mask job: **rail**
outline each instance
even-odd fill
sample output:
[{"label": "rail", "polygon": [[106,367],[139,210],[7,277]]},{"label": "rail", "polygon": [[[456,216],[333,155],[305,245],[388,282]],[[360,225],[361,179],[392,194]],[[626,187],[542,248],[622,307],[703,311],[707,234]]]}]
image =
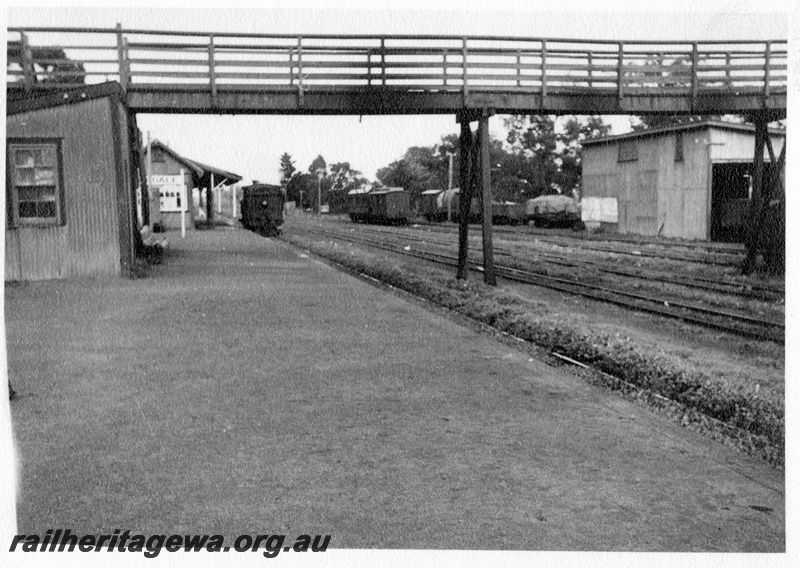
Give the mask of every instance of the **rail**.
[{"label": "rail", "polygon": [[399,91],[461,94],[464,98],[473,93],[534,93],[544,98],[555,95],[605,94],[620,99],[645,95],[696,97],[706,94],[762,96],[765,107],[770,98],[787,90],[787,41],[684,42],[603,41],[485,36],[278,35],[231,33],[172,32],[121,28],[8,28],[8,89],[38,90],[76,88],[88,84],[116,81],[127,91],[197,90],[215,96],[225,92],[292,92],[301,100],[308,93],[346,91]]}]

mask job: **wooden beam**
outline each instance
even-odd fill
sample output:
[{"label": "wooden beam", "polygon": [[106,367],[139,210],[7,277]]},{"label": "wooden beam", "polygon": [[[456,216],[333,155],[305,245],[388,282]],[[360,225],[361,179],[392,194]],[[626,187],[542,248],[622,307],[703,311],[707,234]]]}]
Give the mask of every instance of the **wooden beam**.
[{"label": "wooden beam", "polygon": [[217,89],[215,65],[215,55],[214,36],[212,33],[209,37],[208,54],[209,78],[211,90],[211,96],[212,106],[216,107],[217,99]]},{"label": "wooden beam", "polygon": [[[462,86],[463,106],[466,107],[468,98],[468,87],[467,64],[468,51],[467,48],[467,38],[465,35],[462,39]],[[463,187],[462,190],[463,193]]]},{"label": "wooden beam", "polygon": [[546,106],[547,96],[547,67],[546,63],[547,59],[547,49],[546,40],[543,39],[541,42],[541,108],[544,108]]},{"label": "wooden beam", "polygon": [[304,108],[304,94],[303,73],[302,50],[302,37],[298,37],[297,42],[298,66],[297,64],[298,72],[298,76],[297,85],[298,89],[297,94],[297,104],[300,109]]},{"label": "wooden beam", "polygon": [[482,228],[484,282],[488,285],[496,286],[496,279],[493,258],[491,189],[491,165],[489,151],[489,119],[492,113],[485,110],[480,120],[478,131],[478,139],[480,146],[480,165],[482,192],[483,213]]},{"label": "wooden beam", "polygon": [[764,107],[768,106],[770,95],[770,74],[771,52],[771,42],[767,41],[766,44],[765,54],[764,75],[764,88],[763,86]]},{"label": "wooden beam", "polygon": [[460,114],[458,118],[460,123],[460,136],[459,140],[460,156],[460,162],[459,183],[460,189],[459,212],[459,243],[457,279],[467,280],[469,271],[468,260],[468,228],[471,192],[471,160],[473,139],[469,121],[467,116]]},{"label": "wooden beam", "polygon": [[36,74],[33,62],[33,57],[31,48],[29,44],[27,35],[24,33],[20,33],[21,40],[20,59],[20,64],[23,70],[23,78],[24,88],[26,92],[30,92],[34,87],[37,82]]},{"label": "wooden beam", "polygon": [[117,44],[118,67],[120,84],[124,93],[126,91],[129,79],[129,73],[126,67],[125,60],[125,47],[121,24],[117,22],[116,26]]},{"label": "wooden beam", "polygon": [[617,75],[617,93],[618,101],[621,103],[623,99],[624,71],[624,44],[619,41],[618,48]]},{"label": "wooden beam", "polygon": [[[367,90],[361,85],[346,89],[315,90],[305,93],[304,107],[297,106],[298,88],[284,85],[265,86],[257,85],[230,87],[218,84],[217,105],[213,107],[208,85],[186,85],[143,84],[131,83],[128,88],[127,99],[129,107],[137,112],[164,113],[296,114],[340,114],[383,115],[454,114],[463,110],[461,92],[409,92],[392,88]],[[498,93],[473,91],[470,96],[470,104],[494,108],[498,114],[625,114],[657,113],[690,114],[691,101],[688,95],[667,97],[646,95],[626,94],[624,110],[620,108],[615,93],[562,96],[550,93],[547,98],[547,107],[542,110],[540,92]],[[762,94],[760,89],[750,94],[716,97],[699,95],[695,112],[707,114],[740,114],[762,109]],[[771,121],[785,118],[787,96],[773,91],[771,98]],[[22,89],[22,85],[11,83],[8,90]]]},{"label": "wooden beam", "polygon": [[762,114],[758,113],[754,115],[755,134],[753,180],[752,178],[753,191],[747,225],[746,248],[747,254],[742,268],[743,274],[750,274],[755,270],[758,251],[761,212],[764,195],[763,175],[764,171],[764,147],[768,134],[766,117]]},{"label": "wooden beam", "polygon": [[698,46],[695,41],[692,45],[692,62],[691,85],[691,109],[694,113],[697,105],[698,83],[699,62],[698,53]]}]

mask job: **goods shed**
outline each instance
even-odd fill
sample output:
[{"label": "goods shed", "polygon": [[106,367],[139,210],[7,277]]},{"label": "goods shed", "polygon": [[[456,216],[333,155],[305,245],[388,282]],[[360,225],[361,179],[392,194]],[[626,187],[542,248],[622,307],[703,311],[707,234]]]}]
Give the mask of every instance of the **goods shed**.
[{"label": "goods shed", "polygon": [[[144,150],[145,160],[148,168],[151,185],[155,190],[151,198],[150,207],[153,223],[160,223],[165,229],[181,229],[180,215],[184,207],[180,193],[169,186],[160,186],[159,180],[173,176],[179,176],[182,169],[184,173],[184,183],[188,200],[186,227],[191,229],[203,221],[211,222],[214,218],[215,199],[220,200],[224,194],[237,189],[233,185],[242,180],[241,176],[182,156],[161,141],[155,140]],[[235,210],[231,216],[236,216]]]},{"label": "goods shed", "polygon": [[[755,139],[755,129],[752,125],[713,121],[702,121],[583,141],[582,161],[583,174],[582,201],[582,217],[588,228],[603,226],[608,230],[626,233],[704,240],[742,242],[745,235],[744,226],[751,198]],[[769,134],[774,154],[780,153],[785,140],[785,131],[769,128]],[[766,177],[770,177],[772,165],[766,148],[763,155]]]},{"label": "goods shed", "polygon": [[128,112],[118,83],[106,83],[40,97],[15,100],[8,103],[6,121],[6,165],[5,281],[122,275],[127,276],[131,271],[139,238],[137,212],[144,209],[136,196],[143,194],[139,186],[138,132],[133,114]]}]

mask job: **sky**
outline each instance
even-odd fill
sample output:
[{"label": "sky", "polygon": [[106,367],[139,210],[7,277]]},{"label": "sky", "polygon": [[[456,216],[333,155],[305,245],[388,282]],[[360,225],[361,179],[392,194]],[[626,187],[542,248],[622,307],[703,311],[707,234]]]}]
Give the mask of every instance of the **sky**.
[{"label": "sky", "polygon": [[[429,2],[403,2],[403,8],[365,9],[374,3],[329,1],[323,4],[298,0],[293,10],[270,9],[279,3],[264,2],[256,9],[235,2],[202,4],[188,4],[192,9],[161,9],[147,3],[127,2],[125,8],[92,8],[63,2],[37,8],[8,8],[8,26],[56,26],[113,27],[119,22],[125,28],[184,30],[216,32],[389,34],[420,33],[449,35],[476,34],[591,39],[774,39],[787,37],[786,1],[714,1],[701,4],[679,0],[668,3],[670,12],[649,10],[647,3],[626,1],[604,2],[600,11],[595,3],[573,0],[571,12],[532,10],[529,3],[494,1],[492,11],[473,8],[479,4],[440,0],[432,10]],[[288,151],[299,170],[306,171],[314,157],[321,154],[328,164],[346,161],[373,181],[377,170],[400,158],[410,146],[433,146],[445,135],[459,132],[453,115],[397,116],[342,116],[138,115],[138,127],[185,156],[241,175],[245,181],[279,182],[279,156]],[[607,117],[617,134],[629,130],[630,117]],[[501,115],[491,119],[491,130],[494,137],[505,138]]]}]

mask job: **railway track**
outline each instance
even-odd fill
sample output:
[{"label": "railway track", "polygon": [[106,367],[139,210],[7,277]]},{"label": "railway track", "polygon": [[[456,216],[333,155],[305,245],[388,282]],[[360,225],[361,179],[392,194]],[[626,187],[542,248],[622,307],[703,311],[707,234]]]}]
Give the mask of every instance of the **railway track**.
[{"label": "railway track", "polygon": [[[785,296],[784,290],[772,287],[755,284],[746,284],[715,279],[684,275],[657,269],[626,268],[611,266],[605,263],[595,261],[571,259],[565,256],[537,251],[532,251],[526,249],[524,253],[535,261],[542,259],[549,263],[565,267],[580,268],[587,268],[608,274],[654,282],[667,283],[723,294],[732,295],[768,302],[781,301]],[[404,233],[403,238],[424,242],[429,242],[433,241],[444,246],[454,246],[454,242],[433,239],[429,236],[421,236]],[[384,234],[391,234],[391,229],[386,230],[372,227],[360,227],[361,232]],[[514,255],[512,251],[506,247],[494,245],[495,254],[504,255]]]},{"label": "railway track", "polygon": [[[618,245],[629,244],[619,240],[614,244],[605,245],[600,243],[585,244],[591,240],[583,239],[578,245],[575,238],[563,236],[549,235],[544,235],[537,233],[528,233],[511,229],[501,229],[494,227],[496,233],[512,236],[523,240],[532,237],[538,241],[564,247],[578,247],[585,250],[644,258],[664,259],[729,267],[739,265],[744,257],[743,253],[722,253],[715,251],[706,253],[686,252],[676,252],[672,250],[647,250],[642,246],[627,250]],[[441,232],[450,234],[457,233],[458,228],[445,225],[424,225],[425,229],[430,231]],[[655,246],[652,242],[645,246]],[[679,248],[684,245],[674,245]]]},{"label": "railway track", "polygon": [[[785,337],[785,327],[782,321],[755,317],[735,312],[710,308],[692,302],[676,301],[604,286],[572,281],[564,278],[544,275],[505,265],[501,262],[495,264],[497,276],[512,281],[544,287],[648,313],[679,320],[745,337],[782,343]],[[449,266],[457,266],[457,256],[441,250],[435,251],[430,249],[441,245],[426,246],[422,243],[416,243],[412,246],[406,243],[393,243],[386,239],[376,240],[373,232],[369,238],[359,231],[315,225],[301,228],[321,236]],[[470,260],[470,269],[482,271],[480,264],[474,260]]]},{"label": "railway track", "polygon": [[558,236],[570,239],[588,242],[606,242],[640,246],[646,246],[651,245],[684,248],[710,253],[743,256],[745,252],[744,246],[736,243],[701,242],[678,240],[671,242],[666,242],[662,239],[655,237],[643,237],[638,235],[578,232],[570,230],[548,229],[536,228],[529,226],[515,227],[494,227],[498,233],[513,233],[541,237],[549,237]]}]

